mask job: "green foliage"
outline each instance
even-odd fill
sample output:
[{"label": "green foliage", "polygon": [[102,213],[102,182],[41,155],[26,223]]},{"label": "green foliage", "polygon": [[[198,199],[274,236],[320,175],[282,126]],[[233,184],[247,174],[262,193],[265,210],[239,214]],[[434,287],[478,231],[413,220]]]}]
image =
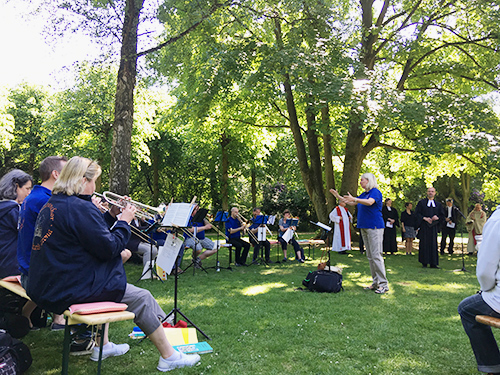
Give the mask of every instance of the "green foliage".
[{"label": "green foliage", "polygon": [[5,153],[1,174],[5,173],[8,169],[17,168],[21,169],[33,176],[36,180],[38,177],[37,171],[38,163],[43,159],[43,155],[40,151],[49,140],[46,120],[49,115],[48,106],[48,95],[44,88],[34,86],[24,83],[12,89],[11,88],[8,99],[12,104],[7,110],[7,114],[13,117],[15,123],[10,151]]}]

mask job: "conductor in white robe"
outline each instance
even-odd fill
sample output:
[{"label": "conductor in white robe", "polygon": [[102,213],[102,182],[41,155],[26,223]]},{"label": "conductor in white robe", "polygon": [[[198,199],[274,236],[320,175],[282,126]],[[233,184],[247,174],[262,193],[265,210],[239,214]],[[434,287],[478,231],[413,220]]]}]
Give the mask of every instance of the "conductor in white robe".
[{"label": "conductor in white robe", "polygon": [[335,251],[341,254],[346,254],[346,250],[351,250],[351,238],[350,225],[352,221],[352,217],[351,213],[347,210],[345,202],[340,202],[338,206],[332,210],[329,216],[330,220],[334,223],[334,230],[332,247],[332,251]]}]

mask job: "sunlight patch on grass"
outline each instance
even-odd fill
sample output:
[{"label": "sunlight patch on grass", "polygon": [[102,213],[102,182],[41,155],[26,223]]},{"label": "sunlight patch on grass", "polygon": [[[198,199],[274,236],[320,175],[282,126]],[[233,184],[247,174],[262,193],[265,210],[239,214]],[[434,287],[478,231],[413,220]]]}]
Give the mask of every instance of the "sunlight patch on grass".
[{"label": "sunlight patch on grass", "polygon": [[283,283],[270,283],[266,284],[256,285],[243,289],[241,294],[249,296],[267,293],[268,292],[273,289],[287,287],[287,285]]},{"label": "sunlight patch on grass", "polygon": [[467,285],[459,284],[454,282],[450,283],[440,284],[427,284],[415,282],[412,286],[420,290],[424,289],[426,290],[435,291],[448,292],[461,290],[465,290],[469,287]]}]

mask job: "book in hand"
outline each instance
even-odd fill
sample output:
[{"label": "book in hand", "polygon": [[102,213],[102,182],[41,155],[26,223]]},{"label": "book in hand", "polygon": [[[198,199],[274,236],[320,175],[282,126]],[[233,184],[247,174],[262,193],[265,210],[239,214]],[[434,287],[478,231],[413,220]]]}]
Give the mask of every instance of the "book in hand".
[{"label": "book in hand", "polygon": [[213,352],[213,348],[206,342],[199,342],[197,343],[189,344],[173,346],[174,349],[180,352],[187,354],[197,353],[198,354],[212,353]]}]

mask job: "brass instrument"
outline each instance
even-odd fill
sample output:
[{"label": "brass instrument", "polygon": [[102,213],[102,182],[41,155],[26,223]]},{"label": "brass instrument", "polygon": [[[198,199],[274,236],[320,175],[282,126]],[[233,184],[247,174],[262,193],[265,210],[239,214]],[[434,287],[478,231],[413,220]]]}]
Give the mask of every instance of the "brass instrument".
[{"label": "brass instrument", "polygon": [[[106,201],[111,204],[117,206],[121,208],[125,208],[127,203],[135,206],[137,210],[135,214],[136,217],[145,221],[150,220],[156,221],[156,215],[165,213],[164,207],[154,207],[135,201],[127,199],[123,196],[107,191],[105,191],[102,196]],[[101,196],[99,193],[94,193],[96,196]]]},{"label": "brass instrument", "polygon": [[[208,220],[212,226],[212,230],[213,228],[218,234],[219,235],[225,238],[227,242],[228,240],[229,242],[229,238],[214,224],[209,220],[207,218],[207,222]],[[212,216],[212,221],[213,219],[213,214]]]},{"label": "brass instrument", "polygon": [[248,228],[249,224],[249,220],[245,219],[238,211],[237,216],[238,219],[242,225],[245,225],[245,227],[242,232],[246,232],[248,235],[254,242],[259,243],[257,236]]}]

